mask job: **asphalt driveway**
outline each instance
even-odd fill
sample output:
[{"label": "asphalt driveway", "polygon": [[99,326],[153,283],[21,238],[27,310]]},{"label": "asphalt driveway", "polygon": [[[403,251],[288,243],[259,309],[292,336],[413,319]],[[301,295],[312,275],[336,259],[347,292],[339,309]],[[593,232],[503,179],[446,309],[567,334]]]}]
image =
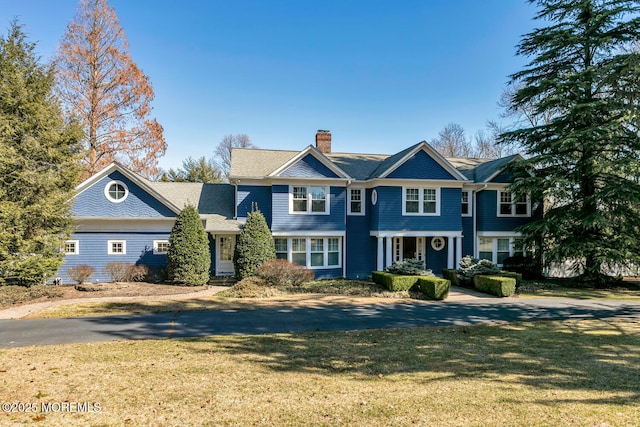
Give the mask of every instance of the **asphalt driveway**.
[{"label": "asphalt driveway", "polygon": [[630,302],[607,300],[583,300],[564,298],[498,299],[488,299],[459,302],[434,302],[412,301],[390,304],[340,306],[294,307],[276,307],[234,310],[188,311],[176,313],[154,313],[150,314],[51,319],[0,320],[0,349],[33,345],[61,344],[132,339],[163,339],[177,337],[198,337],[229,334],[257,334],[314,331],[340,331],[387,328],[404,328],[430,326],[488,324],[514,321],[580,319],[594,319],[616,317],[640,321],[640,302]]}]

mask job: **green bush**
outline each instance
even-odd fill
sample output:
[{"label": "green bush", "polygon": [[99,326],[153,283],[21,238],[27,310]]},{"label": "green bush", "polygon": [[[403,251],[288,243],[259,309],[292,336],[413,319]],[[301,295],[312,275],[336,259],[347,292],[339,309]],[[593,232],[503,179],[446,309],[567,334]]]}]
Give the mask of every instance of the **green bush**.
[{"label": "green bush", "polygon": [[208,238],[196,208],[189,205],[180,212],[172,229],[169,239],[169,249],[167,255],[167,265],[168,279],[177,284],[198,286],[207,284],[210,276],[209,271],[211,263]]},{"label": "green bush", "polygon": [[239,280],[256,275],[259,267],[266,262],[275,259],[276,256],[274,243],[269,229],[263,214],[254,206],[254,210],[248,214],[246,222],[242,229],[235,248],[233,260],[236,276]]},{"label": "green bush", "polygon": [[457,271],[458,270],[448,269],[443,269],[442,272],[443,278],[449,280],[452,286],[458,286],[460,285],[458,276]]},{"label": "green bush", "polygon": [[409,258],[401,261],[394,262],[393,264],[385,269],[385,271],[391,273],[399,275],[424,276],[434,276],[431,270],[426,269],[423,261],[413,258]]},{"label": "green bush", "polygon": [[515,293],[516,281],[514,278],[508,277],[496,276],[476,275],[473,279],[474,285],[476,289],[482,292],[491,294],[500,297],[507,297],[512,295]]},{"label": "green bush", "polygon": [[397,291],[407,291],[413,287],[418,285],[418,281],[420,277],[429,277],[427,276],[408,276],[398,275],[387,272],[374,271],[372,274],[372,278],[374,282],[386,287],[390,291],[396,292]]},{"label": "green bush", "polygon": [[294,263],[288,262],[287,260],[275,259],[264,263],[257,269],[257,276],[273,286],[284,286],[288,285],[293,286],[299,286],[304,283],[312,281],[314,278],[314,273],[310,270]]},{"label": "green bush", "polygon": [[445,279],[436,277],[421,277],[418,282],[421,290],[423,294],[432,299],[439,300],[443,300],[447,298],[450,290],[451,284],[450,280]]},{"label": "green bush", "polygon": [[495,263],[485,259],[479,259],[468,256],[464,256],[459,263],[460,268],[458,271],[459,279],[461,284],[468,286],[473,283],[473,277],[480,274],[487,275],[495,274],[500,272],[500,270]]},{"label": "green bush", "polygon": [[501,271],[499,272],[501,273],[495,274],[503,277],[507,277],[514,278],[516,281],[516,287],[520,286],[522,282],[523,276],[521,273],[519,273],[508,271],[503,271],[505,270]]}]

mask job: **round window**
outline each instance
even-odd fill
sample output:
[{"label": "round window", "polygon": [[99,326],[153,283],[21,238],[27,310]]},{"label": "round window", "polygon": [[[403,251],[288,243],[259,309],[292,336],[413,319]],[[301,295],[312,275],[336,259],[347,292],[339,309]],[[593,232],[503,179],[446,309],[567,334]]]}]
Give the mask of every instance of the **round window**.
[{"label": "round window", "polygon": [[431,245],[434,250],[439,251],[443,249],[445,245],[445,241],[443,237],[433,237],[431,241]]},{"label": "round window", "polygon": [[119,203],[125,200],[128,195],[128,190],[125,184],[119,181],[113,181],[108,183],[105,189],[105,195],[110,201],[115,203]]},{"label": "round window", "polygon": [[378,196],[377,195],[377,191],[374,189],[372,192],[371,197],[371,201],[372,205],[376,205]]}]

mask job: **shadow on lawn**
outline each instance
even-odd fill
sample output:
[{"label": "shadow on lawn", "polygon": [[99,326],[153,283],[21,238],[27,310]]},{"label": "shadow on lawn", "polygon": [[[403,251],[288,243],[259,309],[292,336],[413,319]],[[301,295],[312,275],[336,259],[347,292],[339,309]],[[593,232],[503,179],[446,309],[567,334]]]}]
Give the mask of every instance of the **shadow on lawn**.
[{"label": "shadow on lawn", "polygon": [[[120,324],[128,328],[118,331],[114,327],[107,332],[111,337],[126,339],[208,337],[204,340],[186,340],[182,345],[196,356],[198,352],[222,351],[241,356],[276,371],[328,374],[343,373],[376,377],[399,373],[430,373],[422,381],[450,379],[485,378],[494,382],[515,382],[542,389],[554,388],[625,393],[613,402],[595,399],[596,403],[635,404],[640,398],[640,313],[640,304],[565,303],[546,306],[504,300],[498,303],[426,303],[412,302],[383,305],[349,306],[275,307],[235,310],[165,313],[162,321],[157,315],[119,316],[85,319],[99,327],[103,322]],[[620,328],[619,323],[603,320],[614,316],[629,318],[628,327]],[[592,320],[587,323],[532,321],[556,319]],[[327,334],[326,331],[352,331]],[[494,326],[471,327],[488,323]],[[241,335],[221,338],[216,335]],[[425,326],[444,326],[436,328],[422,328]]]}]

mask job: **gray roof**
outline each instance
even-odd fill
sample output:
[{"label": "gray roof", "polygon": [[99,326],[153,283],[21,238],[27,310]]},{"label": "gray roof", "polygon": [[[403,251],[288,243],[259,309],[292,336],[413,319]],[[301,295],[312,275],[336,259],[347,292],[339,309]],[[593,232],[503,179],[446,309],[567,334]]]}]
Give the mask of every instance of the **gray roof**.
[{"label": "gray roof", "polygon": [[[324,154],[327,158],[351,177],[362,181],[379,177],[421,143],[417,143],[393,155],[356,153],[332,153]],[[300,153],[300,151],[251,149],[232,149],[231,177],[265,177],[273,172]],[[445,158],[451,165],[471,181],[478,183],[484,182],[498,172],[519,155],[514,155],[497,159],[461,158]]]},{"label": "gray roof", "polygon": [[234,203],[235,199],[234,187],[229,184],[209,184],[185,182],[148,182],[149,186],[179,208],[182,209],[188,205],[194,205],[197,209],[202,219],[205,219],[205,230],[209,232],[235,232],[239,231],[239,225],[238,221],[234,219],[235,211]]}]

